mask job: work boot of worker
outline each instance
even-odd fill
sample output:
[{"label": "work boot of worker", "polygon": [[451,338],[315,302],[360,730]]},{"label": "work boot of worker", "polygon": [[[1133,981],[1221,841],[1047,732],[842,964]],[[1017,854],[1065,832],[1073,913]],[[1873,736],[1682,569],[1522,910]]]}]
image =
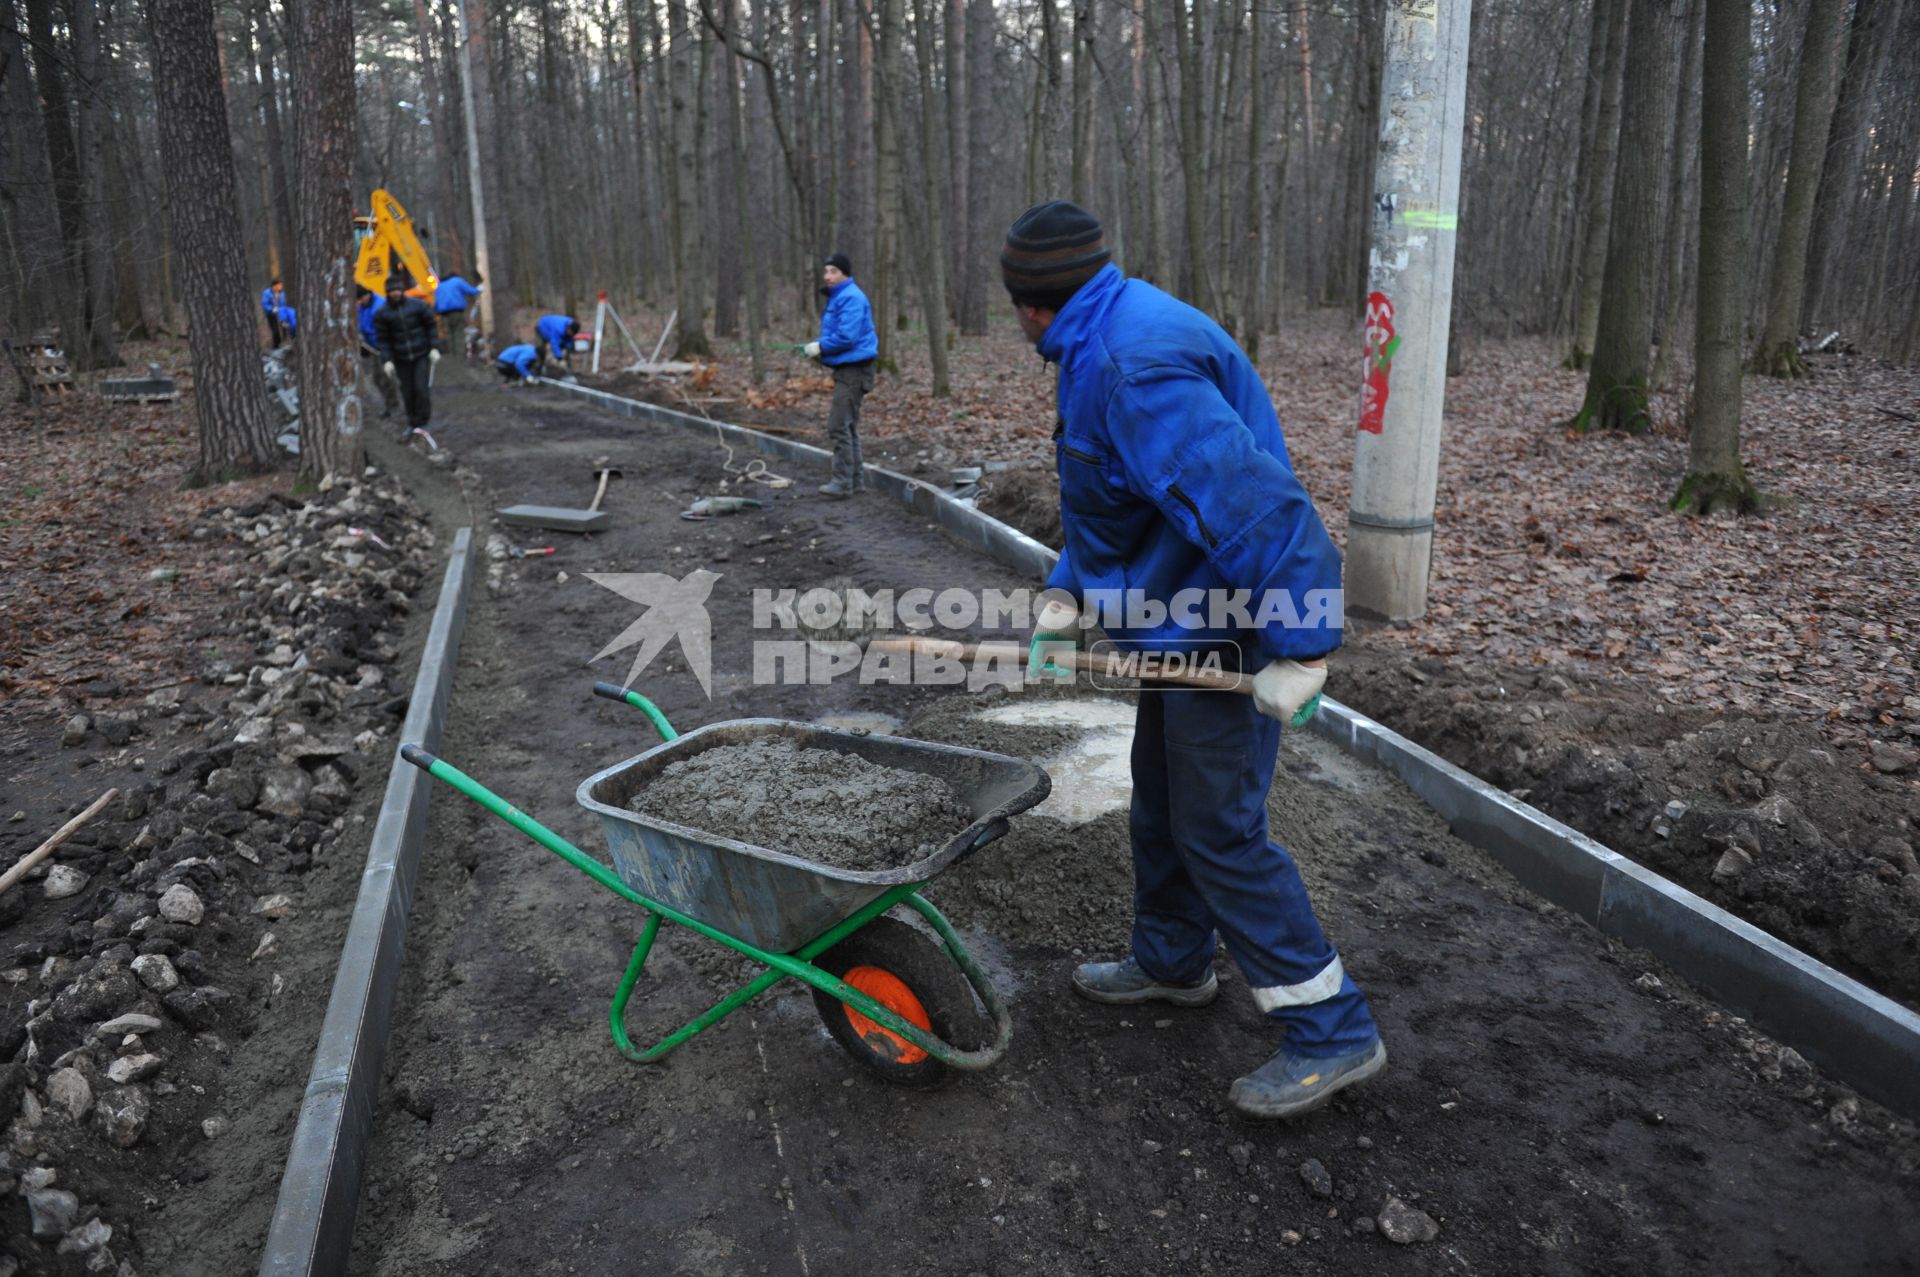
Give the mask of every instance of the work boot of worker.
[{"label": "work boot of worker", "polygon": [[1229,1103],[1240,1112],[1257,1118],[1282,1118],[1300,1115],[1323,1105],[1341,1090],[1369,1079],[1384,1069],[1388,1057],[1383,1043],[1376,1037],[1370,1045],[1341,1055],[1325,1057],[1299,1055],[1284,1049],[1253,1073],[1237,1079],[1229,1090]]},{"label": "work boot of worker", "polygon": [[1208,1005],[1218,996],[1218,981],[1210,968],[1202,982],[1191,985],[1178,985],[1159,982],[1143,970],[1135,958],[1130,955],[1122,961],[1082,964],[1074,971],[1071,982],[1074,991],[1089,1000],[1106,1004],[1126,1005],[1154,1001],[1163,1001],[1179,1006],[1196,1007]]},{"label": "work boot of worker", "polygon": [[832,499],[844,499],[851,495],[852,490],[838,479],[834,479],[817,487],[819,493]]}]

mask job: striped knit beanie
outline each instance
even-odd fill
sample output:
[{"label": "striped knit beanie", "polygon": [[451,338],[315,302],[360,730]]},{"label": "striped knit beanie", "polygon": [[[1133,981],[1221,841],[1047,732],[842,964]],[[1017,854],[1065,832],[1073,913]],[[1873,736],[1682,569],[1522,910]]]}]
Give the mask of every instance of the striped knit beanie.
[{"label": "striped knit beanie", "polygon": [[1053,200],[1030,207],[1010,227],[1000,258],[1004,283],[1010,292],[1033,294],[1072,294],[1111,260],[1102,225],[1096,217],[1068,200]]}]

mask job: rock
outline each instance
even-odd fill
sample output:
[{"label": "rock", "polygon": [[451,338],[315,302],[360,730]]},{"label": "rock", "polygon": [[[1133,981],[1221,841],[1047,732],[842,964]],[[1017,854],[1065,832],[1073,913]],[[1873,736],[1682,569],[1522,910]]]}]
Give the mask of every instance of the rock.
[{"label": "rock", "polygon": [[[104,1038],[133,1033],[152,1033],[163,1027],[163,1021],[154,1016],[137,1012],[129,1012],[102,1023],[97,1028],[96,1032]],[[140,959],[135,959],[136,966]]]},{"label": "rock", "polygon": [[113,1236],[113,1228],[96,1217],[77,1229],[71,1231],[61,1241],[56,1249],[58,1254],[88,1254],[101,1250]]},{"label": "rock", "polygon": [[89,875],[71,866],[65,865],[55,865],[48,871],[43,888],[45,897],[50,900],[70,898],[83,890],[89,880]]},{"label": "rock", "polygon": [[221,767],[210,773],[205,783],[205,793],[230,799],[238,809],[244,810],[252,808],[259,798],[260,786],[256,778],[249,773],[230,767]]},{"label": "rock", "polygon": [[75,1194],[65,1189],[43,1188],[26,1193],[33,1236],[43,1240],[51,1240],[61,1237],[71,1229],[73,1220],[78,1213],[79,1203]]},{"label": "rock", "polygon": [[292,911],[292,901],[289,895],[278,893],[259,898],[252,910],[254,914],[263,916],[270,920],[282,920]]},{"label": "rock", "polygon": [[201,1124],[203,1135],[209,1141],[214,1140],[225,1134],[230,1127],[230,1121],[222,1116],[216,1115],[204,1119]]},{"label": "rock", "polygon": [[214,1027],[226,1002],[230,1001],[232,995],[214,985],[196,989],[180,989],[166,996],[164,1002],[168,1010],[186,1027],[197,1032]]},{"label": "rock", "polygon": [[1672,799],[1666,805],[1663,813],[1669,821],[1677,821],[1686,815],[1691,808],[1689,803],[1679,799]]},{"label": "rock", "polygon": [[1370,1234],[1376,1230],[1376,1223],[1373,1218],[1364,1215],[1360,1215],[1353,1218],[1349,1226],[1352,1232],[1357,1235]]},{"label": "rock", "polygon": [[1369,1137],[1365,1135],[1356,1136],[1355,1143],[1356,1147],[1363,1150],[1372,1149],[1374,1146],[1374,1141]]},{"label": "rock", "polygon": [[1237,1170],[1243,1173],[1248,1169],[1250,1163],[1252,1150],[1248,1144],[1233,1144],[1228,1151],[1231,1159]]},{"label": "rock", "polygon": [[100,1020],[112,1014],[139,998],[139,986],[127,969],[116,963],[101,961],[90,971],[72,982],[54,1000],[52,1010],[54,1018],[71,1023]]},{"label": "rock", "polygon": [[1904,775],[1920,769],[1920,752],[1883,741],[1876,740],[1869,743],[1869,752],[1871,764],[1876,771],[1888,775]]},{"label": "rock", "polygon": [[131,969],[147,989],[159,994],[166,994],[179,986],[180,978],[171,961],[164,954],[148,953],[135,958],[131,964]]},{"label": "rock", "polygon": [[91,726],[91,721],[86,714],[74,714],[64,725],[61,740],[62,747],[70,748],[79,746],[84,740],[87,733]]},{"label": "rock", "polygon": [[83,1120],[94,1104],[91,1087],[85,1076],[76,1068],[66,1067],[55,1070],[47,1079],[46,1088],[48,1101],[52,1108],[77,1123]]},{"label": "rock", "polygon": [[1439,1234],[1439,1225],[1426,1213],[1408,1205],[1396,1197],[1389,1197],[1376,1218],[1380,1231],[1397,1244],[1406,1245],[1433,1241]]},{"label": "rock", "polygon": [[269,931],[264,933],[250,956],[249,961],[257,961],[263,958],[273,956],[277,951],[277,938],[274,932]]},{"label": "rock", "polygon": [[189,926],[198,925],[204,917],[204,907],[198,895],[189,887],[182,883],[174,883],[160,898],[158,906],[160,914],[168,921]]},{"label": "rock", "polygon": [[1737,879],[1753,866],[1753,856],[1742,848],[1735,846],[1723,852],[1712,872],[1713,880],[1720,883],[1728,883]]},{"label": "rock", "polygon": [[52,1186],[58,1176],[52,1167],[36,1166],[22,1173],[20,1177],[20,1190],[22,1194],[32,1191]]},{"label": "rock", "polygon": [[107,1076],[114,1084],[123,1086],[150,1077],[159,1070],[163,1062],[160,1056],[148,1053],[117,1058],[107,1069]]},{"label": "rock", "polygon": [[130,740],[134,730],[134,721],[119,715],[102,715],[95,720],[95,726],[111,745],[117,747],[126,745]]},{"label": "rock", "polygon": [[306,772],[297,766],[280,766],[268,770],[263,778],[258,799],[255,805],[257,810],[295,820],[301,815],[307,798],[312,788],[312,780]]},{"label": "rock", "polygon": [[1287,1229],[1280,1234],[1280,1239],[1284,1245],[1295,1246],[1300,1245],[1304,1237],[1297,1230]]},{"label": "rock", "polygon": [[1316,1159],[1311,1159],[1299,1165],[1299,1177],[1314,1196],[1324,1198],[1330,1197],[1333,1192],[1333,1179],[1321,1162]]},{"label": "rock", "polygon": [[108,1091],[99,1098],[95,1112],[97,1121],[108,1141],[118,1148],[128,1148],[137,1143],[145,1129],[151,1109],[151,1103],[145,1092],[136,1086],[123,1086]]}]

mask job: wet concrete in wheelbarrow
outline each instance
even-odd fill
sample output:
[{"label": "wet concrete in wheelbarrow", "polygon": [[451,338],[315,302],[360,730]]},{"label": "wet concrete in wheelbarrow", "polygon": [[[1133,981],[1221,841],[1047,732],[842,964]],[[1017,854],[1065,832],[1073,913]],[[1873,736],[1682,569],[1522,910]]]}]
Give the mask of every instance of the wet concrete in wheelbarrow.
[{"label": "wet concrete in wheelbarrow", "polygon": [[[355,1245],[361,1273],[1103,1273],[1767,1271],[1896,1273],[1920,1267],[1915,1133],[1693,995],[1653,963],[1521,892],[1397,784],[1306,735],[1288,737],[1269,807],[1276,837],[1297,851],[1327,927],[1371,999],[1393,1056],[1385,1075],[1298,1123],[1252,1123],[1225,1108],[1226,1086],[1276,1046],[1227,961],[1227,994],[1206,1010],[1093,1007],[1066,992],[1072,962],[1125,945],[1130,881],[1123,810],[1074,826],[1036,814],[929,887],[1011,1002],[1015,1038],[1000,1064],[931,1093],[894,1090],[858,1071],[820,1027],[804,990],[785,985],[652,1067],[625,1062],[609,1043],[605,1011],[642,917],[465,800],[439,790]],[[599,834],[571,797],[582,776],[653,743],[636,712],[587,697],[586,684],[628,658],[585,664],[638,610],[608,592],[576,584],[580,570],[685,572],[730,557],[713,594],[713,699],[684,667],[640,679],[681,729],[742,716],[909,715],[908,734],[1047,759],[1071,740],[1087,698],[1072,698],[1059,725],[990,723],[980,715],[1030,697],[863,687],[753,687],[746,589],[836,574],[938,586],[1019,584],[887,500],[839,503],[782,495],[750,518],[684,525],[674,513],[717,481],[722,451],[689,432],[619,423],[532,396],[454,392],[440,397],[449,442],[505,500],[582,504],[592,456],[613,451],[636,482],[615,490],[613,532],[506,568],[506,593],[477,597],[444,755],[597,855]],[[629,1011],[635,1038],[649,1043],[734,988],[745,966],[698,937],[669,926]],[[1390,1197],[1436,1219],[1438,1239],[1402,1249],[1368,1226]]]},{"label": "wet concrete in wheelbarrow", "polygon": [[666,767],[626,804],[639,814],[841,869],[876,872],[913,864],[940,849],[971,823],[970,812],[947,782],[936,775],[885,766],[833,749],[801,746],[790,740],[765,739],[707,749]]}]

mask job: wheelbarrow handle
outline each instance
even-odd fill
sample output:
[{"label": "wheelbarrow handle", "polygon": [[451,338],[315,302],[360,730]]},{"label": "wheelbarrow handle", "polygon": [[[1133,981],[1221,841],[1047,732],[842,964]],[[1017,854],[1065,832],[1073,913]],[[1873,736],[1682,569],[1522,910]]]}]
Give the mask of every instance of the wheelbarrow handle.
[{"label": "wheelbarrow handle", "polygon": [[678,732],[654,703],[644,696],[629,689],[604,681],[597,681],[591,689],[594,695],[624,703],[639,709],[646,714],[664,741],[671,741],[677,738]]},{"label": "wheelbarrow handle", "polygon": [[435,763],[439,761],[434,755],[418,744],[405,743],[401,745],[400,753],[403,760],[423,770],[430,772]]}]

